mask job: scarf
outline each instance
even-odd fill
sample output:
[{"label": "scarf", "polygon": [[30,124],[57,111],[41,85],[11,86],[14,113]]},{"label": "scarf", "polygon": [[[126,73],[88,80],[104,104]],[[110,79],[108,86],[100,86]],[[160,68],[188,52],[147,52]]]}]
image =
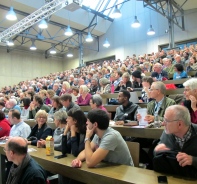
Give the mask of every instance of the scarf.
[{"label": "scarf", "polygon": [[6,184],[16,184],[18,183],[20,178],[23,173],[24,168],[27,166],[31,158],[29,154],[27,153],[21,164],[18,166],[17,166],[14,164],[12,164],[8,177]]}]

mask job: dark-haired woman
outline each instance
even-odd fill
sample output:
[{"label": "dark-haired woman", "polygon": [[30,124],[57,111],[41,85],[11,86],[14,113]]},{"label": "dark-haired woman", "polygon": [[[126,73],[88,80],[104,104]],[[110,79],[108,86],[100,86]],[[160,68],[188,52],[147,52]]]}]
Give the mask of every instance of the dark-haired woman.
[{"label": "dark-haired woman", "polygon": [[53,118],[55,112],[56,112],[62,109],[63,106],[62,105],[60,101],[60,97],[56,96],[55,95],[52,99],[52,107],[49,112],[48,116],[49,118]]},{"label": "dark-haired woman", "polygon": [[23,105],[23,108],[21,112],[21,119],[26,120],[29,118],[29,112],[31,100],[32,99],[26,97],[21,100]]},{"label": "dark-haired woman", "polygon": [[177,64],[174,65],[174,71],[175,71],[173,76],[173,80],[184,78],[187,78],[188,77],[186,71],[185,73],[184,68],[182,64],[177,63]]},{"label": "dark-haired woman", "polygon": [[86,130],[86,123],[87,119],[82,110],[71,109],[67,114],[68,115],[67,119],[67,123],[62,139],[62,146],[64,150],[64,152],[68,153],[72,153],[75,157],[84,149],[84,142]]}]

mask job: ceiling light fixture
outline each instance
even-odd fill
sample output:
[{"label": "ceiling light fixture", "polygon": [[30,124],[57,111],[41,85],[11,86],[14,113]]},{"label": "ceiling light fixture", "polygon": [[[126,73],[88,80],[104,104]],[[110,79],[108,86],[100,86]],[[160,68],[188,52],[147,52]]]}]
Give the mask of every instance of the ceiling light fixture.
[{"label": "ceiling light fixture", "polygon": [[113,17],[111,18],[120,18],[122,15],[120,11],[121,10],[119,10],[117,5],[115,5],[115,7],[114,11],[113,11],[111,16]]},{"label": "ceiling light fixture", "polygon": [[44,29],[48,28],[47,22],[43,19],[42,19],[39,24],[38,26],[40,29]]},{"label": "ceiling light fixture", "polygon": [[10,7],[10,9],[6,15],[6,19],[10,20],[11,21],[17,20],[17,17],[15,12],[14,11],[13,7]]},{"label": "ceiling light fixture", "polygon": [[136,28],[140,27],[140,24],[137,18],[137,16],[135,16],[134,19],[133,23],[130,25],[134,28]]},{"label": "ceiling light fixture", "polygon": [[64,34],[67,36],[72,36],[73,34],[72,30],[71,29],[69,24],[66,29]]},{"label": "ceiling light fixture", "polygon": [[30,50],[37,50],[37,47],[35,45],[35,40],[32,40],[32,45],[30,46]]},{"label": "ceiling light fixture", "polygon": [[68,49],[67,57],[73,57],[73,53],[69,50]]},{"label": "ceiling light fixture", "polygon": [[151,36],[155,34],[155,32],[151,24],[150,27],[147,32],[147,35]]},{"label": "ceiling light fixture", "polygon": [[14,43],[12,39],[10,39],[7,41],[7,45],[10,46],[14,46]]},{"label": "ceiling light fixture", "polygon": [[53,44],[52,47],[50,50],[50,54],[56,54],[57,52]]},{"label": "ceiling light fixture", "polygon": [[106,38],[103,44],[104,47],[108,48],[110,45],[110,44],[107,38]]},{"label": "ceiling light fixture", "polygon": [[86,42],[92,42],[93,40],[93,38],[90,32],[88,32],[88,34],[86,38]]}]

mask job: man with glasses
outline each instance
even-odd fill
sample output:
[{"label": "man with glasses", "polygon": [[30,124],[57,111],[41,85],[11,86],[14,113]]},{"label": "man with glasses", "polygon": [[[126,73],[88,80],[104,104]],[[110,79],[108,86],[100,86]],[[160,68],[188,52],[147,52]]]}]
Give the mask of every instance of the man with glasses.
[{"label": "man with glasses", "polygon": [[[145,121],[146,121],[149,123],[155,122],[154,121],[154,117],[157,116],[158,116],[160,121],[163,121],[164,111],[165,113],[166,108],[172,105],[174,105],[176,104],[175,101],[165,96],[166,88],[163,82],[157,81],[158,82],[153,82],[150,89],[150,98],[154,99],[156,100],[153,100],[147,104],[147,116],[146,114]],[[137,114],[137,116],[138,122],[141,118],[141,115],[139,114]]]},{"label": "man with glasses", "polygon": [[10,170],[6,184],[14,184],[18,183],[23,184],[31,183],[40,184],[46,184],[46,174],[42,167],[30,157],[30,156],[27,152],[28,149],[26,140],[24,138],[18,137],[13,137],[8,140],[5,145],[4,150],[6,154],[8,161],[13,162],[13,163]]},{"label": "man with glasses", "polygon": [[[197,125],[191,123],[190,118],[190,114],[188,110],[188,109],[183,106],[179,105],[174,105],[172,106],[171,106],[166,109],[164,117],[163,122],[165,129],[160,139],[160,140],[159,144],[155,147],[155,151],[156,155],[159,152],[168,150],[173,151],[177,151],[176,160],[178,165],[183,168],[185,167],[185,174],[187,171],[188,167],[185,166],[191,166],[190,169],[191,172],[195,171],[196,174],[197,172],[197,145],[196,147],[197,139]],[[160,169],[165,168],[166,170],[162,170],[168,173],[168,169],[171,170],[172,168],[167,168],[163,166],[164,162],[160,162]]]}]

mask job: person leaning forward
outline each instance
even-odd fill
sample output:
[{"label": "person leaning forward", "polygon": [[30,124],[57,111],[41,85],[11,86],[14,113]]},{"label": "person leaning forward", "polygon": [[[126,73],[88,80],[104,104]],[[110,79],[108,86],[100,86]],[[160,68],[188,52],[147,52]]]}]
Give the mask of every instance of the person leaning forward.
[{"label": "person leaning forward", "polygon": [[[154,170],[161,172],[173,174],[173,173],[185,176],[193,177],[197,178],[197,145],[196,147],[197,139],[197,125],[191,123],[190,114],[187,108],[181,105],[174,105],[167,108],[165,112],[163,123],[165,127],[165,129],[161,136],[159,144],[155,148],[154,153],[155,151],[154,166],[155,164]],[[162,155],[162,159],[158,160],[159,167],[156,167],[158,157],[155,156],[160,152],[165,152],[168,151],[172,151],[176,152],[176,156],[173,160],[173,167],[169,164],[172,164],[172,160],[167,162],[166,166],[164,158]],[[177,168],[174,171],[173,168]]]},{"label": "person leaning forward", "polygon": [[[145,122],[146,120],[149,124],[150,123],[154,122],[154,117],[158,115],[160,121],[163,121],[163,118],[165,111],[166,108],[172,105],[174,105],[176,104],[175,101],[165,96],[166,88],[164,83],[159,81],[155,82],[153,82],[150,89],[150,98],[156,99],[154,100],[153,100],[147,104],[147,114],[145,117]],[[137,114],[137,119],[138,121],[141,119],[141,115],[139,114]]]}]

